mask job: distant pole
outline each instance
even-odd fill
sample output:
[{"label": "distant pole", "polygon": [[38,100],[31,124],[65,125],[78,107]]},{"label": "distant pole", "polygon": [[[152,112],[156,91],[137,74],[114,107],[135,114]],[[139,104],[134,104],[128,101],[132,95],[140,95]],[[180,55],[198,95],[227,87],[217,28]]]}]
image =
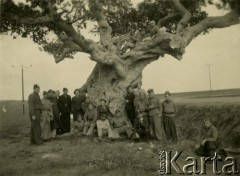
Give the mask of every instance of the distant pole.
[{"label": "distant pole", "polygon": [[[21,65],[21,76],[22,90],[22,102],[23,114],[25,114],[25,105],[24,101],[25,103],[24,96],[24,69],[27,69],[33,66],[31,65],[27,67],[23,67],[25,66]],[[20,68],[13,65],[11,66],[14,68]]]},{"label": "distant pole", "polygon": [[24,99],[24,77],[23,66],[23,64],[21,68],[22,78],[22,102],[23,110],[23,114],[25,114],[25,110]]},{"label": "distant pole", "polygon": [[211,72],[211,66],[213,65],[209,64],[206,66],[208,66],[209,76],[209,82],[210,88],[210,92],[212,92],[212,85]]}]

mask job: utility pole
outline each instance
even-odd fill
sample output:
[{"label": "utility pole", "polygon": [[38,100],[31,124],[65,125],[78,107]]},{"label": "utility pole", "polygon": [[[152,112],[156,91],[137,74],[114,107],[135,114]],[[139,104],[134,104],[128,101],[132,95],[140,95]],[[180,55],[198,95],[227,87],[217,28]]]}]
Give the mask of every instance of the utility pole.
[{"label": "utility pole", "polygon": [[213,65],[209,64],[206,66],[208,66],[209,76],[209,82],[210,88],[210,92],[212,92],[212,84],[211,71],[211,66]]},{"label": "utility pole", "polygon": [[25,110],[24,99],[24,78],[23,65],[21,67],[22,83],[22,100],[23,110],[23,114],[25,114]]},{"label": "utility pole", "polygon": [[[31,65],[27,67],[23,67],[25,66],[21,65],[21,78],[22,82],[21,80],[22,84],[22,102],[23,114],[25,114],[25,105],[24,100],[25,102],[24,97],[24,69],[27,69],[32,67],[32,65]],[[13,65],[11,66],[14,68],[20,68]]]}]

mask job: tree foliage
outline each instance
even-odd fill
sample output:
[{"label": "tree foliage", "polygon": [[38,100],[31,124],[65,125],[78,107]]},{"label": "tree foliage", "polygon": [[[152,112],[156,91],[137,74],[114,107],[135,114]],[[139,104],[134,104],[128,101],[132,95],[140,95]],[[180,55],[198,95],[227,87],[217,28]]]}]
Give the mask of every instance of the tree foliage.
[{"label": "tree foliage", "polygon": [[[88,23],[101,20],[99,14],[103,14],[106,22],[111,29],[110,35],[114,37],[126,35],[132,35],[139,30],[143,30],[147,33],[151,32],[152,25],[149,27],[149,22],[154,21],[158,27],[163,29],[170,34],[176,34],[178,26],[183,16],[182,12],[175,6],[173,4],[172,0],[145,0],[141,2],[135,8],[132,4],[130,0],[57,0],[26,0],[26,3],[16,3],[11,0],[3,0],[1,3],[1,21],[0,32],[9,32],[15,39],[16,36],[27,37],[31,37],[34,42],[43,46],[48,53],[56,54],[58,48],[63,46],[64,42],[58,36],[63,32],[67,33],[67,38],[72,39],[77,36],[69,35],[71,31],[66,32],[67,27],[73,27],[72,31],[74,30],[79,33],[81,38],[71,43],[73,48],[74,43],[79,45],[80,47],[68,52],[67,56],[69,56],[76,51],[87,52],[88,54],[91,50],[83,46],[89,44],[89,42],[81,42],[86,39],[81,34],[81,29],[86,28]],[[191,14],[191,17],[183,27],[190,27],[197,24],[208,16],[207,12],[202,8],[208,5],[215,5],[220,9],[238,9],[239,14],[239,0],[221,0],[217,1],[211,0],[180,0],[181,5]],[[92,32],[99,34],[100,24],[99,22],[92,30]],[[212,28],[210,27],[200,32],[203,32]]]}]

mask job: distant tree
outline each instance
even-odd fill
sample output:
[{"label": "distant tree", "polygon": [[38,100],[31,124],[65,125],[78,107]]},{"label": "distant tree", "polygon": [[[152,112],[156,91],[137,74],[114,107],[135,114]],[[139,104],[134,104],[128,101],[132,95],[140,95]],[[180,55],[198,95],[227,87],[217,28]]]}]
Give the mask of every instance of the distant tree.
[{"label": "distant tree", "polygon": [[[213,28],[223,28],[240,23],[240,0],[145,0],[139,4],[136,8],[133,7],[130,0],[26,0],[26,3],[15,3],[11,0],[1,0],[1,32],[8,32],[15,37],[18,36],[26,37],[30,36],[34,42],[42,46],[43,50],[54,56],[56,64],[66,58],[73,58],[75,53],[80,52],[88,54],[90,59],[96,62],[96,65],[88,79],[81,89],[88,92],[90,98],[96,101],[103,97],[107,98],[113,111],[117,108],[123,108],[126,89],[129,85],[135,85],[142,80],[142,70],[150,63],[157,60],[166,54],[170,55],[179,60],[181,60],[186,48],[194,38],[203,33],[207,32]],[[97,42],[87,39],[82,35],[81,30],[87,27],[88,22],[95,22],[96,26],[91,31],[100,37],[100,41]],[[212,17],[207,14],[203,7],[209,5],[215,5],[220,9],[225,9],[229,12],[222,16]]]}]

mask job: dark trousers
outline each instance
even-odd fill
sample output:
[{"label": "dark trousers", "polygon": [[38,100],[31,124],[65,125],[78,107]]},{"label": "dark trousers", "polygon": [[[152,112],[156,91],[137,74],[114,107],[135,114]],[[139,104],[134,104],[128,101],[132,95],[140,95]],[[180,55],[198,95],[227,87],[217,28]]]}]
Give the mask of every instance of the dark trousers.
[{"label": "dark trousers", "polygon": [[127,113],[128,119],[129,119],[132,125],[133,126],[134,126],[135,114],[135,110],[128,110],[126,111]]},{"label": "dark trousers", "polygon": [[166,136],[167,141],[168,140],[172,140],[173,142],[177,142],[177,134],[176,127],[174,119],[174,117],[171,117],[163,116],[163,125]]},{"label": "dark trousers", "polygon": [[81,116],[83,120],[84,112],[81,108],[80,110],[73,110],[73,115],[74,121],[76,121],[78,117],[78,115],[82,115]]},{"label": "dark trousers", "polygon": [[40,124],[41,110],[34,110],[35,116],[35,120],[32,120],[32,116],[30,114],[31,127],[30,136],[30,140],[31,144],[37,144],[39,145],[43,143],[43,141],[41,137],[41,128]]},{"label": "dark trousers", "polygon": [[141,139],[145,140],[149,140],[150,138],[150,125],[148,116],[144,116],[143,119],[143,121],[140,121],[137,117],[135,120],[134,125],[134,129],[135,133],[137,133]]},{"label": "dark trousers", "polygon": [[62,131],[63,133],[67,133],[70,132],[70,112],[62,112],[61,117],[60,115],[60,119],[62,123],[62,129],[63,127]]},{"label": "dark trousers", "polygon": [[201,144],[200,148],[196,149],[195,153],[199,156],[206,157],[214,157],[214,155],[218,146],[218,143],[215,141],[209,141],[205,142],[203,146]]}]

